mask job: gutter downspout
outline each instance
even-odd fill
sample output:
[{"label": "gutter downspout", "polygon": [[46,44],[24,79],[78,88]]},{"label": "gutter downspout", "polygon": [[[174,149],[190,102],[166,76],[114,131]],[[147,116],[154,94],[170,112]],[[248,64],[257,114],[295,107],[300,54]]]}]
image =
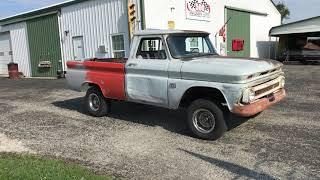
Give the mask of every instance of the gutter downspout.
[{"label": "gutter downspout", "polygon": [[145,5],[144,0],[140,0],[140,11],[141,19],[140,17],[141,25],[141,30],[145,30],[146,29],[145,16]]},{"label": "gutter downspout", "polygon": [[10,37],[9,41],[10,55],[10,62],[13,63],[14,63],[13,52],[14,54],[12,47],[12,42],[11,33],[11,29],[9,32],[9,39]]},{"label": "gutter downspout", "polygon": [[269,36],[269,59],[271,59],[271,48],[272,44],[271,41],[271,36]]},{"label": "gutter downspout", "polygon": [[64,54],[64,42],[63,37],[64,39],[64,33],[62,31],[62,20],[61,16],[62,16],[61,12],[61,8],[58,12],[57,17],[58,15],[58,21],[59,31],[60,41],[61,55],[62,72],[63,71],[62,73],[65,74],[66,70],[67,70],[66,65]]}]

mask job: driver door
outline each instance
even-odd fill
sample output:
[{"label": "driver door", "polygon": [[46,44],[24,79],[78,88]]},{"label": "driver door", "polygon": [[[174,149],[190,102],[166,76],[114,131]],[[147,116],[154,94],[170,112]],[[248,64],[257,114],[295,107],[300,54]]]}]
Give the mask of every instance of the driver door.
[{"label": "driver door", "polygon": [[130,59],[126,65],[126,84],[127,94],[129,101],[137,102],[159,106],[168,106],[168,72],[169,60],[165,46],[162,36],[154,36],[150,37],[140,37],[138,47],[134,56]]}]

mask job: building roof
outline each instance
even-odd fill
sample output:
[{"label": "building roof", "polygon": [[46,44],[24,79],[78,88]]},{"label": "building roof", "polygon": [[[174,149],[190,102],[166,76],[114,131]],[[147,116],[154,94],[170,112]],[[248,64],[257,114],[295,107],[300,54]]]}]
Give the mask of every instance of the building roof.
[{"label": "building roof", "polygon": [[316,16],[311,18],[286,24],[280,26],[274,27],[270,30],[270,36],[276,36],[288,34],[310,33],[315,32],[320,32],[320,16]]},{"label": "building roof", "polygon": [[37,17],[50,14],[56,13],[63,7],[78,3],[81,2],[86,1],[88,0],[69,0],[64,2],[55,4],[41,8],[26,12],[18,14],[0,19],[0,25],[4,25],[11,24],[23,21]]},{"label": "building roof", "polygon": [[202,31],[186,30],[161,30],[153,29],[150,29],[146,30],[137,31],[133,34],[140,36],[151,35],[157,35],[162,34],[160,35],[169,34],[176,34],[187,33],[191,33],[198,34],[196,33],[203,34],[210,34],[207,32]]}]

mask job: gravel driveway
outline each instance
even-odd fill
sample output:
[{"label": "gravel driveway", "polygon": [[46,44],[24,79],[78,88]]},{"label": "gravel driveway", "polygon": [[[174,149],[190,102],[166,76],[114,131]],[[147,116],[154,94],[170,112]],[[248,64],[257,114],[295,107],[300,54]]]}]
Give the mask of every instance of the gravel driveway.
[{"label": "gravel driveway", "polygon": [[[100,173],[106,173],[125,178],[142,179],[228,179],[232,178],[249,179],[256,178],[273,179],[286,178],[303,179],[320,179],[320,66],[286,66],[288,98],[283,102],[253,119],[247,120],[232,117],[230,125],[231,129],[223,138],[215,142],[199,140],[190,137],[185,122],[185,112],[181,111],[177,112],[148,106],[129,103],[113,103],[110,117],[96,118],[85,115],[82,100],[83,94],[65,89],[65,80],[15,80],[0,79],[0,135],[15,142],[25,150],[43,155],[55,156],[79,162]],[[0,145],[4,143],[4,138],[0,138]]]}]

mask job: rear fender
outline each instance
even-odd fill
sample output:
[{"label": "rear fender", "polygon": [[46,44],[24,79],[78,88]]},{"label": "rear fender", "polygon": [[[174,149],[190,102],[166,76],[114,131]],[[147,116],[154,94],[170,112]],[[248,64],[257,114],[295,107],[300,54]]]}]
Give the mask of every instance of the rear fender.
[{"label": "rear fender", "polygon": [[110,99],[125,100],[125,67],[124,63],[108,62],[86,61],[82,62],[68,62],[68,67],[67,78],[70,89],[78,91],[87,91],[90,87],[94,86],[98,86],[104,96],[105,97]]}]

